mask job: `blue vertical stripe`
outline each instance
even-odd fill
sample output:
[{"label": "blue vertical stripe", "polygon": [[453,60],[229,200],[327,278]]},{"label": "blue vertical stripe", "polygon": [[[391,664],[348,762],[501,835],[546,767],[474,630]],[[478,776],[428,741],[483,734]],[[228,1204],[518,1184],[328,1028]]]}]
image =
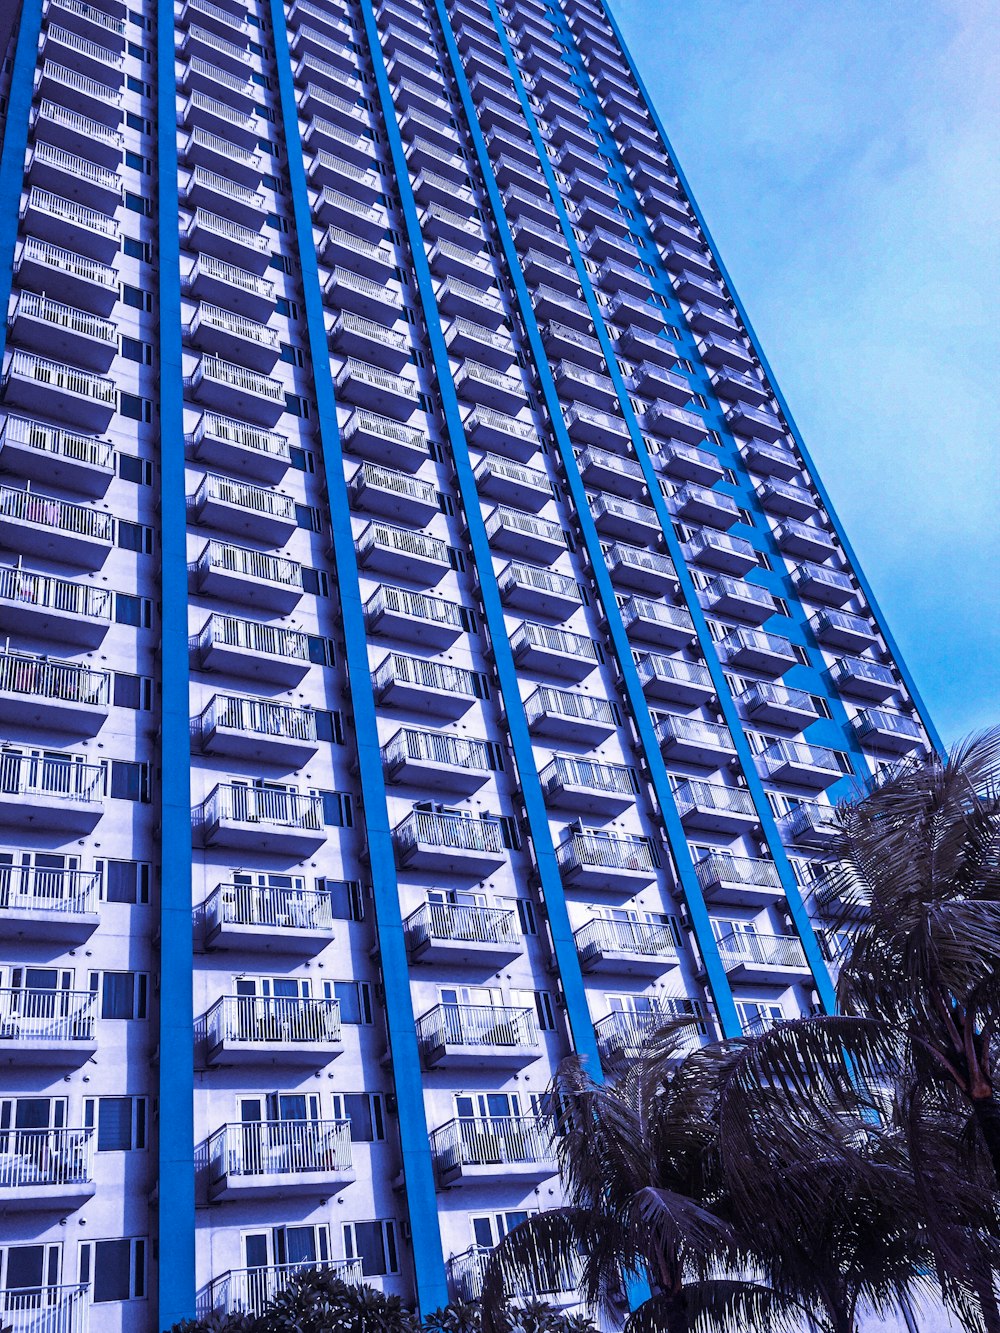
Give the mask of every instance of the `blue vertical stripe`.
[{"label": "blue vertical stripe", "polygon": [[[19,219],[19,201],[25,175],[25,158],[34,79],[40,36],[42,0],[21,0],[20,22],[14,53],[0,157],[0,200],[5,201],[0,213],[0,308],[4,315],[0,332],[0,363],[6,350],[8,327],[6,316],[12,286],[13,266]],[[15,11],[18,0],[13,0]]]},{"label": "blue vertical stripe", "polygon": [[310,357],[312,364],[332,537],[332,545],[344,638],[377,932],[418,1302],[425,1314],[448,1300],[433,1170],[398,885],[368,655],[364,617],[326,333],[283,2],[270,0],[280,103],[285,130],[289,179],[297,238]]}]

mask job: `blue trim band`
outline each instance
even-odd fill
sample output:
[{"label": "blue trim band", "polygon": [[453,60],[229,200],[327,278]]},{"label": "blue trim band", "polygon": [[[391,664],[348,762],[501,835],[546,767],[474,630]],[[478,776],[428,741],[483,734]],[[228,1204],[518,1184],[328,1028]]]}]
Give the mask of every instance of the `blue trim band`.
[{"label": "blue trim band", "polygon": [[[487,1],[530,135],[555,208],[621,408],[670,554],[675,563],[678,580],[716,690],[720,708],[729,729],[760,824],[771,850],[785,896],[824,1008],[834,1008],[835,996],[829,974],[782,844],[720,664],[711,641],[703,613],[654,470],[597,301],[514,56],[494,0]],[[596,568],[605,574],[612,599],[603,598],[612,639],[622,639],[624,651],[616,649],[653,783],[665,820],[676,813],[672,793],[623,627],[572,448],[568,446],[567,473],[579,487],[578,516]],[[697,883],[685,836],[673,849],[694,926],[696,909],[687,885]],[[700,924],[711,943],[719,971],[723,972],[706,910]],[[737,1022],[730,987],[725,982],[730,1022]],[[699,943],[711,983],[709,956],[699,934]],[[551,381],[551,373],[546,362],[542,379]]]},{"label": "blue trim band", "polygon": [[157,1219],[158,1227],[158,1327],[164,1329],[195,1314],[195,1256],[194,1070],[193,1047],[192,833],[185,465],[184,457],[182,328],[181,313],[174,14],[172,4],[157,5],[157,211],[160,423],[161,633],[160,991]]},{"label": "blue trim band", "polygon": [[909,671],[888,628],[886,620],[812,460],[744,306],[729,275],[667,135],[666,131],[626,44],[609,4],[602,0],[607,19],[673,167],[724,282],[768,382],[826,513],[893,661],[935,748],[944,753],[943,743]]},{"label": "blue trim band", "polygon": [[17,35],[0,160],[0,198],[5,202],[0,214],[0,309],[4,314],[0,336],[0,366],[5,353],[8,335],[7,310],[12,287],[14,259],[19,221],[19,202],[25,175],[25,158],[41,26],[42,0],[22,0],[19,31]]},{"label": "blue trim band", "polygon": [[559,972],[571,1038],[577,1053],[586,1059],[593,1075],[600,1078],[600,1062],[576,945],[572,931],[518,680],[476,485],[430,271],[424,248],[417,209],[370,0],[360,0],[393,164],[438,383],[455,472],[479,582],[479,587],[496,670],[506,710],[508,733],[516,764],[551,936],[553,952]]},{"label": "blue trim band", "polygon": [[343,468],[343,459],[299,126],[283,0],[270,0],[276,68],[301,273],[305,314],[328,496],[334,561],[342,622],[381,967],[418,1302],[424,1314],[447,1302],[448,1296],[428,1129],[394,853],[379,740],[356,553]]}]

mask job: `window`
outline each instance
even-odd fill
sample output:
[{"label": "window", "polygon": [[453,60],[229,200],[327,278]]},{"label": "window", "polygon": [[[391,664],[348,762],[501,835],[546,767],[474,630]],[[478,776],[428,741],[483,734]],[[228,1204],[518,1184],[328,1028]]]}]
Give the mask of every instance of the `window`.
[{"label": "window", "polygon": [[146,973],[106,971],[90,973],[90,992],[99,996],[99,1018],[107,1020],[122,1020],[143,1019],[147,1018],[148,978]]},{"label": "window", "polygon": [[151,216],[151,207],[150,203],[147,199],[140,195],[135,194],[129,191],[125,191],[124,196],[126,209],[142,216]]},{"label": "window", "polygon": [[329,579],[325,571],[315,569],[304,565],[301,570],[303,588],[306,593],[321,597],[329,597]]},{"label": "window", "polygon": [[280,359],[289,364],[301,368],[304,364],[304,359],[303,352],[301,348],[289,343],[280,343]]},{"label": "window", "polygon": [[118,476],[125,481],[140,485],[152,485],[153,477],[152,463],[135,455],[118,451],[116,455]]},{"label": "window", "polygon": [[150,401],[140,396],[127,393],[119,392],[119,412],[124,417],[149,424],[152,419],[152,405]]},{"label": "window", "polygon": [[129,74],[126,79],[126,84],[129,90],[143,97],[149,98],[151,95],[151,90],[149,84]]},{"label": "window", "polygon": [[92,1130],[96,1124],[96,1151],[128,1151],[146,1149],[147,1101],[146,1097],[111,1097],[87,1098],[84,1104],[84,1126]]},{"label": "window", "polygon": [[102,872],[103,899],[108,902],[126,904],[144,904],[149,903],[151,870],[150,863],[125,860],[108,860],[103,862],[99,861],[95,863],[96,869]]},{"label": "window", "polygon": [[291,319],[297,319],[298,315],[298,304],[293,300],[283,296],[276,297],[276,309],[278,313]]},{"label": "window", "polygon": [[359,922],[365,919],[365,899],[361,884],[357,881],[341,881],[321,878],[317,880],[317,890],[326,893],[329,900],[331,915],[336,919]]},{"label": "window", "polygon": [[153,682],[151,678],[119,672],[115,672],[113,678],[113,705],[139,711],[149,711],[152,706],[152,698]]},{"label": "window", "polygon": [[145,1240],[125,1238],[121,1239],[86,1242],[80,1246],[80,1283],[91,1284],[91,1300],[95,1303],[117,1302],[143,1298],[145,1294]]},{"label": "window", "polygon": [[345,1118],[350,1120],[350,1135],[352,1142],[368,1142],[383,1141],[385,1137],[385,1103],[382,1094],[358,1093],[349,1093],[334,1097],[336,1118]]},{"label": "window", "polygon": [[349,827],[353,825],[353,803],[351,794],[325,790],[320,790],[315,793],[321,798],[323,821],[326,826],[341,827]]},{"label": "window", "polygon": [[152,248],[150,243],[126,235],[123,239],[123,250],[126,255],[148,264],[152,262]]},{"label": "window", "polygon": [[152,554],[154,536],[152,527],[131,522],[120,518],[117,522],[117,544],[120,548],[144,554]]},{"label": "window", "polygon": [[123,593],[114,593],[114,618],[116,623],[128,625],[138,628],[150,628],[152,615],[152,604],[150,599]]},{"label": "window", "polygon": [[359,1222],[344,1225],[344,1237],[345,1255],[347,1259],[361,1258],[362,1274],[366,1277],[399,1272],[395,1222],[391,1220],[377,1220],[369,1222]]},{"label": "window", "polygon": [[142,63],[150,63],[150,55],[142,45],[129,41],[127,45],[128,54]]},{"label": "window", "polygon": [[121,287],[122,300],[125,305],[141,311],[148,312],[152,311],[152,294],[146,290],[123,283]]},{"label": "window", "polygon": [[831,719],[832,715],[828,701],[825,697],[816,695],[809,695],[819,717],[827,719]]},{"label": "window", "polygon": [[122,335],[121,340],[121,355],[125,358],[143,365],[152,365],[152,348],[150,344],[143,341]]},{"label": "window", "polygon": [[110,766],[109,794],[112,798],[126,800],[139,803],[149,803],[151,798],[150,791],[150,768],[148,763],[132,761],[112,760]]},{"label": "window", "polygon": [[317,635],[307,635],[309,661],[322,666],[331,667],[336,665],[336,647],[331,639]]},{"label": "window", "polygon": [[315,457],[312,452],[292,445],[289,450],[289,460],[290,466],[302,472],[311,474],[315,472]]},{"label": "window", "polygon": [[528,899],[519,898],[514,902],[522,935],[537,935],[537,924],[534,904]]},{"label": "window", "polygon": [[285,398],[286,410],[293,415],[305,419],[309,419],[311,414],[309,402],[302,396],[292,393],[286,393]]},{"label": "window", "polygon": [[352,981],[323,983],[330,991],[330,997],[339,1001],[341,1021],[346,1024],[370,1025],[374,1022],[372,1006],[371,988],[367,983]]},{"label": "window", "polygon": [[540,1032],[548,1032],[556,1030],[556,1012],[552,993],[545,990],[527,990],[514,992],[514,1002],[522,1005],[533,1010]]},{"label": "window", "polygon": [[318,532],[322,530],[322,522],[320,514],[317,508],[308,505],[295,503],[296,526],[307,531]]},{"label": "window", "polygon": [[141,134],[149,135],[151,132],[151,125],[149,120],[132,112],[126,112],[126,123],[129,128]]}]

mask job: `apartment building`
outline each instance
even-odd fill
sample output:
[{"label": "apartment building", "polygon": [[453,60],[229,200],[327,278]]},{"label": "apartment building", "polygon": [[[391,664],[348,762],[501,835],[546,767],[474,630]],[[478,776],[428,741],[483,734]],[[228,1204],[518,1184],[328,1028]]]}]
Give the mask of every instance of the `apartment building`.
[{"label": "apartment building", "polygon": [[[559,1059],[575,1050],[597,1071],[629,1053],[664,1015],[693,1015],[692,1041],[831,1006],[837,950],[822,873],[833,804],[881,764],[937,741],[605,4],[581,0],[16,0],[3,70],[0,253],[6,303],[0,421],[0,1324],[19,1333],[150,1333],[192,1313],[259,1308],[300,1265],[321,1265],[431,1307],[479,1294],[484,1254],[522,1216],[560,1201],[545,1088]],[[553,1274],[551,1300],[573,1304],[573,1273]]]}]

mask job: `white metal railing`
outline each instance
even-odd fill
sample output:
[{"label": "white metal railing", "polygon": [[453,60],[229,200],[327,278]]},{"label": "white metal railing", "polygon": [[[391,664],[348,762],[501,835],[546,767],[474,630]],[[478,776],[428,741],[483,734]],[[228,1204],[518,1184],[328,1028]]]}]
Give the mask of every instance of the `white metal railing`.
[{"label": "white metal railing", "polygon": [[723,575],[713,578],[705,590],[710,597],[729,596],[762,607],[774,608],[774,600],[772,594],[765,588],[759,585],[749,583],[741,579],[736,579]]},{"label": "white metal railing", "polygon": [[46,31],[46,46],[50,40],[73,50],[110,69],[122,69],[124,62],[124,55],[99,43],[92,41],[58,25],[50,24]]},{"label": "white metal railing", "polygon": [[91,1299],[89,1283],[61,1285],[44,1285],[26,1289],[8,1288],[0,1292],[0,1322],[8,1333],[87,1333]]},{"label": "white metal railing", "polygon": [[832,609],[827,609],[811,617],[809,622],[819,636],[828,628],[837,629],[866,636],[874,640],[875,636],[869,621],[860,616]]},{"label": "white metal railing", "polygon": [[753,683],[737,696],[738,701],[750,712],[762,705],[771,704],[815,715],[816,709],[811,697],[806,691],[774,683],[761,681]]},{"label": "white metal railing", "polygon": [[90,991],[46,990],[16,987],[0,988],[0,1041],[43,1045],[77,1041],[90,1042],[94,1038],[97,996]]},{"label": "white metal railing", "polygon": [[416,387],[412,381],[366,362],[350,358],[345,363],[337,375],[337,385],[340,389],[349,379],[365,383],[389,393],[411,398],[415,397]]},{"label": "white metal railing", "polygon": [[381,345],[401,353],[408,349],[408,338],[403,334],[351,311],[341,311],[332,327],[332,333],[350,332],[367,338]]},{"label": "white metal railing", "polygon": [[670,680],[692,684],[710,690],[715,689],[708,668],[700,664],[658,654],[649,653],[640,655],[636,663],[636,668],[641,684],[645,685],[660,680]]},{"label": "white metal railing", "polygon": [[488,818],[479,819],[451,813],[414,810],[394,830],[397,843],[403,852],[420,843],[429,844],[437,847],[488,853],[504,853],[504,842],[502,826],[499,820]]},{"label": "white metal railing", "polygon": [[794,661],[795,656],[793,646],[790,641],[780,636],[756,629],[739,628],[729,632],[717,645],[721,655],[730,659],[742,648],[764,652]]},{"label": "white metal railing", "polygon": [[712,810],[756,819],[756,812],[751,795],[746,789],[699,781],[689,781],[680,785],[674,794],[676,807],[681,815],[695,808]]},{"label": "white metal railing", "polygon": [[292,1044],[335,1044],[341,1040],[341,1018],[339,1000],[326,998],[241,996],[223,996],[208,1012],[205,1018],[209,1048],[214,1049],[226,1042],[236,1042],[254,1045]]},{"label": "white metal railing", "polygon": [[400,496],[407,496],[437,507],[436,488],[430,483],[404,473],[366,461],[355,475],[354,481],[362,480],[365,486],[389,491]]},{"label": "white metal railing", "polygon": [[441,940],[488,945],[518,945],[522,939],[514,909],[467,904],[430,902],[422,905],[407,917],[404,924],[407,935],[413,946],[417,947],[431,940]]},{"label": "white metal railing", "polygon": [[853,594],[855,590],[853,580],[847,572],[803,560],[791,573],[793,585],[800,587],[806,583],[816,583]]},{"label": "white metal railing", "polygon": [[439,1169],[446,1172],[461,1167],[518,1165],[551,1163],[555,1172],[554,1122],[550,1116],[512,1116],[508,1117],[461,1117],[448,1122],[431,1134],[431,1146]]},{"label": "white metal railing", "polygon": [[493,453],[487,453],[476,466],[475,473],[477,481],[481,481],[490,476],[501,478],[551,494],[551,486],[547,476],[543,471],[520,464]]},{"label": "white metal railing", "polygon": [[525,621],[519,625],[511,636],[511,646],[516,653],[523,645],[567,653],[582,659],[598,662],[600,658],[597,646],[593,640],[583,635],[530,621]]},{"label": "white metal railing", "polygon": [[201,186],[247,208],[263,211],[266,202],[265,197],[257,191],[237,183],[202,165],[196,165],[186,188],[186,197],[191,195],[195,187]]},{"label": "white metal railing", "polygon": [[[585,472],[591,466],[604,468],[618,475],[638,480],[644,480],[643,468],[636,460],[622,457],[622,455],[591,445],[589,445],[577,452],[577,458],[581,471]],[[645,512],[649,507],[640,505],[636,507]],[[612,498],[605,494],[598,498]]]},{"label": "white metal railing", "polygon": [[293,1177],[308,1173],[336,1176],[350,1170],[352,1161],[349,1120],[273,1120],[225,1125],[211,1136],[208,1143],[209,1173],[211,1182],[248,1177],[273,1177],[278,1185],[284,1177]]},{"label": "white metal railing", "polygon": [[541,685],[524,702],[525,712],[529,723],[546,714],[552,714],[617,727],[619,719],[615,708],[608,700],[574,691],[569,691]]},{"label": "white metal railing", "polygon": [[598,761],[583,759],[557,754],[538,775],[546,791],[554,785],[573,785],[603,792],[634,795],[639,788],[634,769],[625,765],[609,764]]},{"label": "white metal railing", "polygon": [[114,170],[106,168],[40,139],[33,146],[29,163],[38,162],[65,171],[102,189],[121,195],[123,188],[120,178]]},{"label": "white metal railing", "polygon": [[280,341],[275,330],[259,322],[202,301],[198,306],[195,317],[199,325],[204,325],[264,347],[277,353],[280,349]]},{"label": "white metal railing", "polygon": [[838,773],[842,771],[834,750],[809,744],[805,742],[785,739],[773,740],[760,754],[770,769],[786,764],[801,765]]},{"label": "white metal railing", "polygon": [[803,801],[785,814],[777,823],[782,835],[793,840],[805,834],[814,834],[832,839],[839,834],[840,828],[834,807],[810,801]]},{"label": "white metal railing", "polygon": [[[483,1291],[486,1265],[490,1250],[484,1247],[474,1246],[463,1253],[452,1257],[449,1262],[449,1274],[455,1297],[459,1300],[468,1302],[479,1301]],[[525,1296],[541,1297],[573,1292],[579,1280],[579,1267],[567,1262],[548,1275],[541,1284],[521,1293]]]},{"label": "white metal railing", "polygon": [[613,1062],[624,1057],[635,1058],[653,1035],[665,1025],[683,1021],[689,1022],[691,1027],[680,1030],[679,1039],[684,1048],[698,1045],[698,1035],[706,1029],[691,1001],[666,999],[658,1001],[647,1001],[650,1007],[637,1011],[613,1011],[595,1023],[595,1033],[601,1055]]},{"label": "white metal railing", "polygon": [[665,963],[677,957],[676,943],[668,925],[661,922],[609,919],[596,917],[573,932],[577,948],[583,960],[608,953],[628,953],[660,959]]},{"label": "white metal railing", "polygon": [[387,221],[385,209],[355,199],[348,195],[327,186],[322,189],[322,202],[335,206],[341,211],[380,226],[385,226]]},{"label": "white metal railing", "polygon": [[472,770],[491,771],[495,766],[491,761],[490,749],[486,742],[460,737],[444,732],[427,731],[406,727],[396,732],[382,749],[383,763],[390,768],[409,760],[454,766]]},{"label": "white metal railing", "polygon": [[[651,621],[667,626],[684,630],[694,633],[694,626],[690,614],[684,609],[636,596],[631,596],[620,607],[623,621],[626,627],[640,620]],[[656,664],[673,660],[650,654],[647,659]],[[677,678],[681,677],[667,668],[665,674],[674,674]],[[680,663],[679,667],[694,664]]]},{"label": "white metal railing", "polygon": [[203,354],[199,362],[195,373],[202,379],[226,386],[261,397],[272,403],[284,405],[285,400],[284,389],[281,382],[211,355]]},{"label": "white metal railing", "polygon": [[194,91],[189,95],[183,115],[186,121],[194,110],[202,110],[214,117],[246,132],[253,132],[254,118],[252,114],[238,110],[202,91]]},{"label": "white metal railing", "polygon": [[113,594],[110,590],[4,565],[0,570],[0,598],[41,609],[49,609],[77,616],[106,620],[110,623],[113,605]]},{"label": "white metal railing", "polygon": [[209,932],[226,925],[263,927],[278,931],[303,929],[332,932],[334,927],[331,898],[327,892],[288,886],[276,886],[247,883],[226,883],[218,886],[208,898],[205,905],[206,928]]},{"label": "white metal railing", "polygon": [[854,718],[854,727],[860,739],[882,731],[888,731],[907,739],[920,740],[923,736],[922,729],[914,719],[895,710],[879,708],[867,708]]},{"label": "white metal railing", "polygon": [[278,625],[249,620],[220,613],[212,613],[199,633],[197,640],[199,648],[203,651],[216,644],[243,649],[258,654],[291,658],[304,663],[310,663],[309,638],[305,633]]},{"label": "white metal railing", "polygon": [[417,1036],[423,1050],[432,1050],[448,1045],[489,1049],[494,1048],[535,1047],[538,1043],[535,1016],[530,1009],[501,1005],[480,1005],[443,1003],[434,1007],[417,1020]]},{"label": "white metal railing", "polygon": [[194,443],[198,446],[205,438],[236,445],[271,457],[289,459],[289,445],[287,437],[272,431],[250,425],[241,421],[206,412],[201,417],[193,434]]},{"label": "white metal railing", "polygon": [[117,405],[117,392],[114,380],[96,375],[63,363],[51,361],[35,354],[18,350],[14,352],[5,380],[17,375],[113,408]]},{"label": "white metal railing", "polygon": [[96,912],[102,877],[100,871],[23,865],[0,865],[0,911],[27,911],[68,915],[87,915]]},{"label": "white metal railing", "polygon": [[342,227],[331,225],[327,229],[323,244],[324,249],[333,244],[343,245],[356,255],[365,257],[388,269],[394,269],[393,254],[389,246],[381,243],[369,241]]},{"label": "white metal railing", "polygon": [[669,557],[656,552],[614,541],[608,548],[606,553],[609,564],[624,566],[656,573],[668,577],[676,577],[675,566]]},{"label": "white metal railing", "polygon": [[688,545],[694,559],[706,551],[725,551],[742,556],[757,563],[756,553],[752,545],[748,540],[715,530],[706,530],[695,534]]},{"label": "white metal railing", "polygon": [[317,743],[317,730],[314,710],[256,697],[220,694],[213,696],[200,716],[200,729],[203,736],[217,726],[267,737],[311,743]]},{"label": "white metal railing", "polygon": [[592,510],[595,518],[599,518],[602,514],[613,515],[622,518],[639,527],[652,527],[658,529],[660,525],[656,512],[651,506],[628,500],[603,492],[593,500]]},{"label": "white metal railing", "polygon": [[205,547],[198,560],[198,570],[203,573],[215,569],[242,575],[251,580],[260,580],[302,590],[301,564],[283,557],[278,557],[244,547],[211,540]]},{"label": "white metal railing", "polygon": [[781,881],[776,867],[773,862],[764,859],[734,856],[727,853],[710,854],[698,862],[695,868],[699,883],[706,889],[721,883],[742,885],[777,890],[781,890]]},{"label": "white metal railing", "polygon": [[321,796],[285,788],[268,788],[237,784],[218,784],[209,794],[202,806],[203,818],[206,823],[215,823],[224,820],[247,824],[270,823],[293,829],[319,833],[323,827],[323,810]]},{"label": "white metal railing", "polygon": [[662,744],[672,740],[687,741],[703,745],[707,748],[728,753],[735,751],[728,727],[720,724],[710,723],[701,719],[671,714],[663,717],[656,723],[656,733]]},{"label": "white metal railing", "polygon": [[535,537],[561,545],[566,545],[562,530],[558,524],[507,506],[499,505],[489,515],[485,525],[488,539],[502,529],[517,532],[527,536]]},{"label": "white metal railing", "polygon": [[253,85],[251,81],[225,70],[197,56],[191,56],[188,62],[189,71],[209,78],[227,88],[247,98],[253,98]]},{"label": "white metal railing", "polygon": [[110,701],[110,672],[72,662],[33,656],[0,650],[0,693],[9,693],[40,699],[68,702],[96,707],[107,706]]},{"label": "white metal railing", "polygon": [[410,684],[454,694],[475,695],[480,694],[475,673],[467,669],[449,664],[393,653],[388,656],[373,673],[372,680],[375,691],[380,692],[397,682]]},{"label": "white metal railing", "polygon": [[258,171],[260,167],[260,156],[254,149],[246,148],[201,127],[195,127],[189,132],[184,148],[184,156],[189,156],[194,148],[201,147],[227,160]]},{"label": "white metal railing", "polygon": [[185,42],[185,49],[189,48],[191,42],[197,42],[234,61],[242,61],[245,66],[247,59],[247,50],[236,43],[229,41],[201,26],[193,23],[189,25]]},{"label": "white metal railing", "polygon": [[114,518],[108,513],[57,499],[31,490],[0,486],[0,517],[31,523],[39,526],[76,534],[111,544],[113,540]]},{"label": "white metal railing", "polygon": [[116,326],[110,321],[29,291],[20,291],[13,318],[21,316],[38,319],[52,325],[105,343],[110,346],[117,346]]},{"label": "white metal railing", "polygon": [[844,656],[837,659],[831,669],[831,675],[838,685],[858,679],[885,686],[891,689],[896,688],[896,681],[893,672],[882,664],[868,659]]},{"label": "white metal railing", "polygon": [[291,496],[214,473],[206,475],[195,494],[194,503],[197,507],[209,500],[230,504],[254,513],[294,522],[295,518],[295,502]]},{"label": "white metal railing", "polygon": [[334,266],[326,290],[329,295],[331,287],[352,290],[373,300],[395,305],[399,298],[397,285],[393,283],[388,285],[380,283],[370,278],[339,266]]},{"label": "white metal railing", "polygon": [[445,542],[421,533],[381,523],[372,523],[365,528],[357,540],[358,555],[363,558],[367,553],[376,547],[441,563],[448,564],[448,548]]},{"label": "white metal railing", "polygon": [[478,404],[465,420],[466,431],[472,432],[481,427],[526,442],[537,442],[537,428],[531,423],[522,421],[484,405]]},{"label": "white metal railing", "polygon": [[797,936],[780,936],[764,934],[752,934],[740,931],[724,934],[718,941],[720,955],[725,968],[731,968],[744,963],[768,967],[805,969],[807,965],[802,944]]},{"label": "white metal railing", "polygon": [[[228,1271],[210,1283],[210,1303],[213,1310],[222,1313],[242,1313],[257,1317],[299,1276],[315,1270],[328,1272],[347,1284],[359,1286],[363,1283],[362,1259],[345,1260],[307,1260],[294,1264]],[[52,1333],[63,1333],[62,1329]]]},{"label": "white metal railing", "polygon": [[186,0],[183,17],[187,18],[188,12],[199,13],[235,31],[243,33],[248,30],[248,23],[245,15],[240,17],[235,16],[228,11],[214,4],[209,0]]},{"label": "white metal railing", "polygon": [[452,275],[445,279],[439,290],[439,305],[447,298],[452,297],[472,303],[479,308],[492,310],[501,313],[503,309],[500,298],[487,291],[485,292],[457,278]]},{"label": "white metal railing", "polygon": [[99,9],[84,0],[52,0],[53,4],[60,9],[83,18],[96,26],[104,27],[108,32],[118,36],[124,37],[126,29],[125,20],[114,16]]},{"label": "white metal railing", "polygon": [[572,577],[543,568],[512,561],[504,569],[498,578],[501,594],[515,587],[528,587],[541,591],[550,592],[577,600],[582,600],[578,584]]},{"label": "white metal railing", "polygon": [[[117,291],[117,277],[114,268],[30,236],[25,241],[14,270],[19,271],[27,262],[40,264],[49,269]],[[33,207],[35,200],[42,200],[46,208],[56,216],[89,228],[90,221],[84,216],[92,211],[67,201],[67,207],[49,207],[49,203],[58,198],[33,189],[28,197],[28,205]],[[96,232],[117,237],[117,224],[99,214],[94,214],[101,224],[93,228]]]},{"label": "white metal railing", "polygon": [[[84,1184],[92,1180],[94,1130],[85,1128],[25,1129],[0,1130],[0,1189],[19,1189],[30,1195],[32,1189],[43,1187],[67,1187]],[[0,1317],[2,1317],[4,1295],[0,1294]]]},{"label": "white metal railing", "polygon": [[[9,415],[0,431],[0,450],[7,444],[16,444],[99,468],[110,470],[114,464],[115,451],[113,445],[108,441],[62,429],[36,420]],[[31,293],[21,292],[18,302],[19,309]],[[116,341],[113,325],[109,325],[112,343]],[[94,317],[84,316],[88,320]]]},{"label": "white metal railing", "polygon": [[59,126],[103,144],[120,152],[124,151],[124,138],[121,132],[107,127],[100,122],[47,99],[42,99],[34,115],[34,123],[45,121]]},{"label": "white metal railing", "polygon": [[120,106],[122,101],[122,92],[59,63],[46,58],[41,70],[41,77],[46,80],[50,79],[82,95],[110,106]]},{"label": "white metal railing", "polygon": [[648,838],[631,835],[617,835],[591,830],[573,831],[556,849],[558,862],[562,868],[585,867],[632,871],[655,872],[660,862],[652,843]]},{"label": "white metal railing", "polygon": [[366,616],[372,618],[385,611],[411,616],[439,624],[449,625],[459,629],[463,628],[462,608],[457,604],[435,597],[431,597],[392,585],[381,585],[365,605]]},{"label": "white metal railing", "polygon": [[263,254],[270,252],[270,242],[262,235],[243,225],[222,217],[203,208],[196,208],[188,228],[189,237],[195,230],[203,230],[216,234],[245,248]]},{"label": "white metal railing", "polygon": [[100,801],[104,794],[104,768],[99,764],[83,764],[72,758],[51,758],[40,755],[22,754],[0,749],[0,796],[53,797],[71,801]]},{"label": "white metal railing", "polygon": [[793,537],[815,543],[832,551],[835,545],[833,537],[819,526],[791,518],[784,518],[780,524],[774,529],[774,536],[779,545],[788,537]]},{"label": "white metal railing", "polygon": [[467,358],[463,363],[456,378],[472,380],[511,394],[524,396],[525,389],[521,378]]}]

